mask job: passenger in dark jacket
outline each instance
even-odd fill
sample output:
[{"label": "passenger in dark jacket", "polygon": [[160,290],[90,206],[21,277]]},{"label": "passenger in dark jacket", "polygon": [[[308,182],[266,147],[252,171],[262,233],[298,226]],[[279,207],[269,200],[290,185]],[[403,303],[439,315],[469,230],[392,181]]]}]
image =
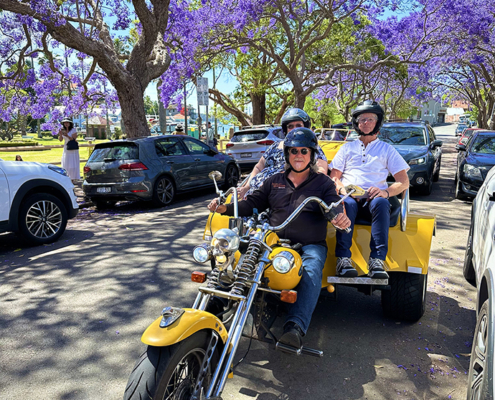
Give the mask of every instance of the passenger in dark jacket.
[{"label": "passenger in dark jacket", "polygon": [[[284,146],[286,165],[286,171],[275,175],[265,181],[261,188],[239,203],[239,216],[251,216],[254,208],[261,211],[267,208],[271,210],[270,222],[272,226],[280,225],[307,197],[317,196],[329,204],[340,200],[334,182],[326,175],[315,173],[317,141],[313,132],[307,128],[296,128],[286,136]],[[296,289],[298,293],[297,301],[291,307],[286,319],[283,335],[279,342],[298,348],[302,348],[302,339],[309,326],[312,314],[316,306],[321,287],[322,273],[327,253],[326,239],[327,219],[331,219],[332,224],[342,230],[351,225],[341,206],[336,217],[330,216],[323,218],[320,206],[316,203],[310,203],[294,221],[283,232],[278,232],[279,238],[290,239],[292,244],[300,243],[303,245],[301,253],[303,264],[303,276]],[[233,215],[233,204],[218,206],[215,198],[208,206],[209,210],[228,215]]]}]

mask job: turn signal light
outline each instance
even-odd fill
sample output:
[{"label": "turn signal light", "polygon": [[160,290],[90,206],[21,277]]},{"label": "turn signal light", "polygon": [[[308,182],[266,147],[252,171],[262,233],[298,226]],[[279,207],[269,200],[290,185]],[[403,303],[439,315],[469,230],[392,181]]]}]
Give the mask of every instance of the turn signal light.
[{"label": "turn signal light", "polygon": [[85,165],[83,172],[84,170],[84,174],[86,174],[90,172],[91,170],[91,168],[86,166]]},{"label": "turn signal light", "polygon": [[272,140],[261,140],[256,142],[259,145],[265,145],[269,146],[273,144],[275,142]]},{"label": "turn signal light", "polygon": [[292,290],[282,290],[281,294],[280,295],[280,299],[283,303],[284,302],[292,304],[296,302],[297,300],[297,292]]},{"label": "turn signal light", "polygon": [[207,276],[205,273],[197,271],[193,271],[191,277],[192,282],[203,283],[206,281]]},{"label": "turn signal light", "polygon": [[118,169],[123,170],[135,171],[148,170],[148,169],[143,163],[139,162],[134,162],[136,163],[129,163],[121,164],[118,168]]}]

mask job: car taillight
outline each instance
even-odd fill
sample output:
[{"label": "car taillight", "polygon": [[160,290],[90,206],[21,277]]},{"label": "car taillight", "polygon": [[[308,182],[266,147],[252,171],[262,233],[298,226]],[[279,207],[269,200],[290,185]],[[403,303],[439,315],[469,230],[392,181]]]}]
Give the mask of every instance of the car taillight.
[{"label": "car taillight", "polygon": [[269,146],[273,144],[275,142],[272,140],[261,140],[256,142],[259,145],[265,145]]},{"label": "car taillight", "polygon": [[84,174],[86,174],[90,172],[91,170],[91,168],[86,166],[85,166],[83,170],[84,172]]},{"label": "car taillight", "polygon": [[148,169],[144,164],[140,162],[135,162],[137,163],[131,163],[121,164],[118,168],[118,169],[123,170],[135,171],[148,170]]},{"label": "car taillight", "polygon": [[230,148],[234,146],[234,144],[232,143],[227,143],[226,146],[226,148]]}]

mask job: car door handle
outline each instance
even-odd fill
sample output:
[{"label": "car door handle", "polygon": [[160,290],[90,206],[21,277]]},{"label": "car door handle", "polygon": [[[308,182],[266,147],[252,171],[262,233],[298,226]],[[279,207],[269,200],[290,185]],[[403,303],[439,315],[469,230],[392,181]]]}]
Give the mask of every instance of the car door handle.
[{"label": "car door handle", "polygon": [[195,158],[194,161],[201,161],[201,159],[199,158]]},{"label": "car door handle", "polygon": [[167,161],[167,164],[172,164],[175,162],[173,161]]}]

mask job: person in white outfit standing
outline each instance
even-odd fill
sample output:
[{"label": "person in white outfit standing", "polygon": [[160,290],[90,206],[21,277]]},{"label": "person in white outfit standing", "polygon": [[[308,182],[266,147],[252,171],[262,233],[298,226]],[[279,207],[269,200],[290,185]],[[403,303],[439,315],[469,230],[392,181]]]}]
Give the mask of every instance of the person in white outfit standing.
[{"label": "person in white outfit standing", "polygon": [[77,139],[77,132],[71,119],[66,118],[61,122],[63,128],[59,130],[58,136],[60,141],[64,140],[64,148],[62,158],[62,166],[67,172],[69,176],[72,181],[79,180],[80,178],[80,158],[78,149],[74,150],[67,150],[67,142]]}]

